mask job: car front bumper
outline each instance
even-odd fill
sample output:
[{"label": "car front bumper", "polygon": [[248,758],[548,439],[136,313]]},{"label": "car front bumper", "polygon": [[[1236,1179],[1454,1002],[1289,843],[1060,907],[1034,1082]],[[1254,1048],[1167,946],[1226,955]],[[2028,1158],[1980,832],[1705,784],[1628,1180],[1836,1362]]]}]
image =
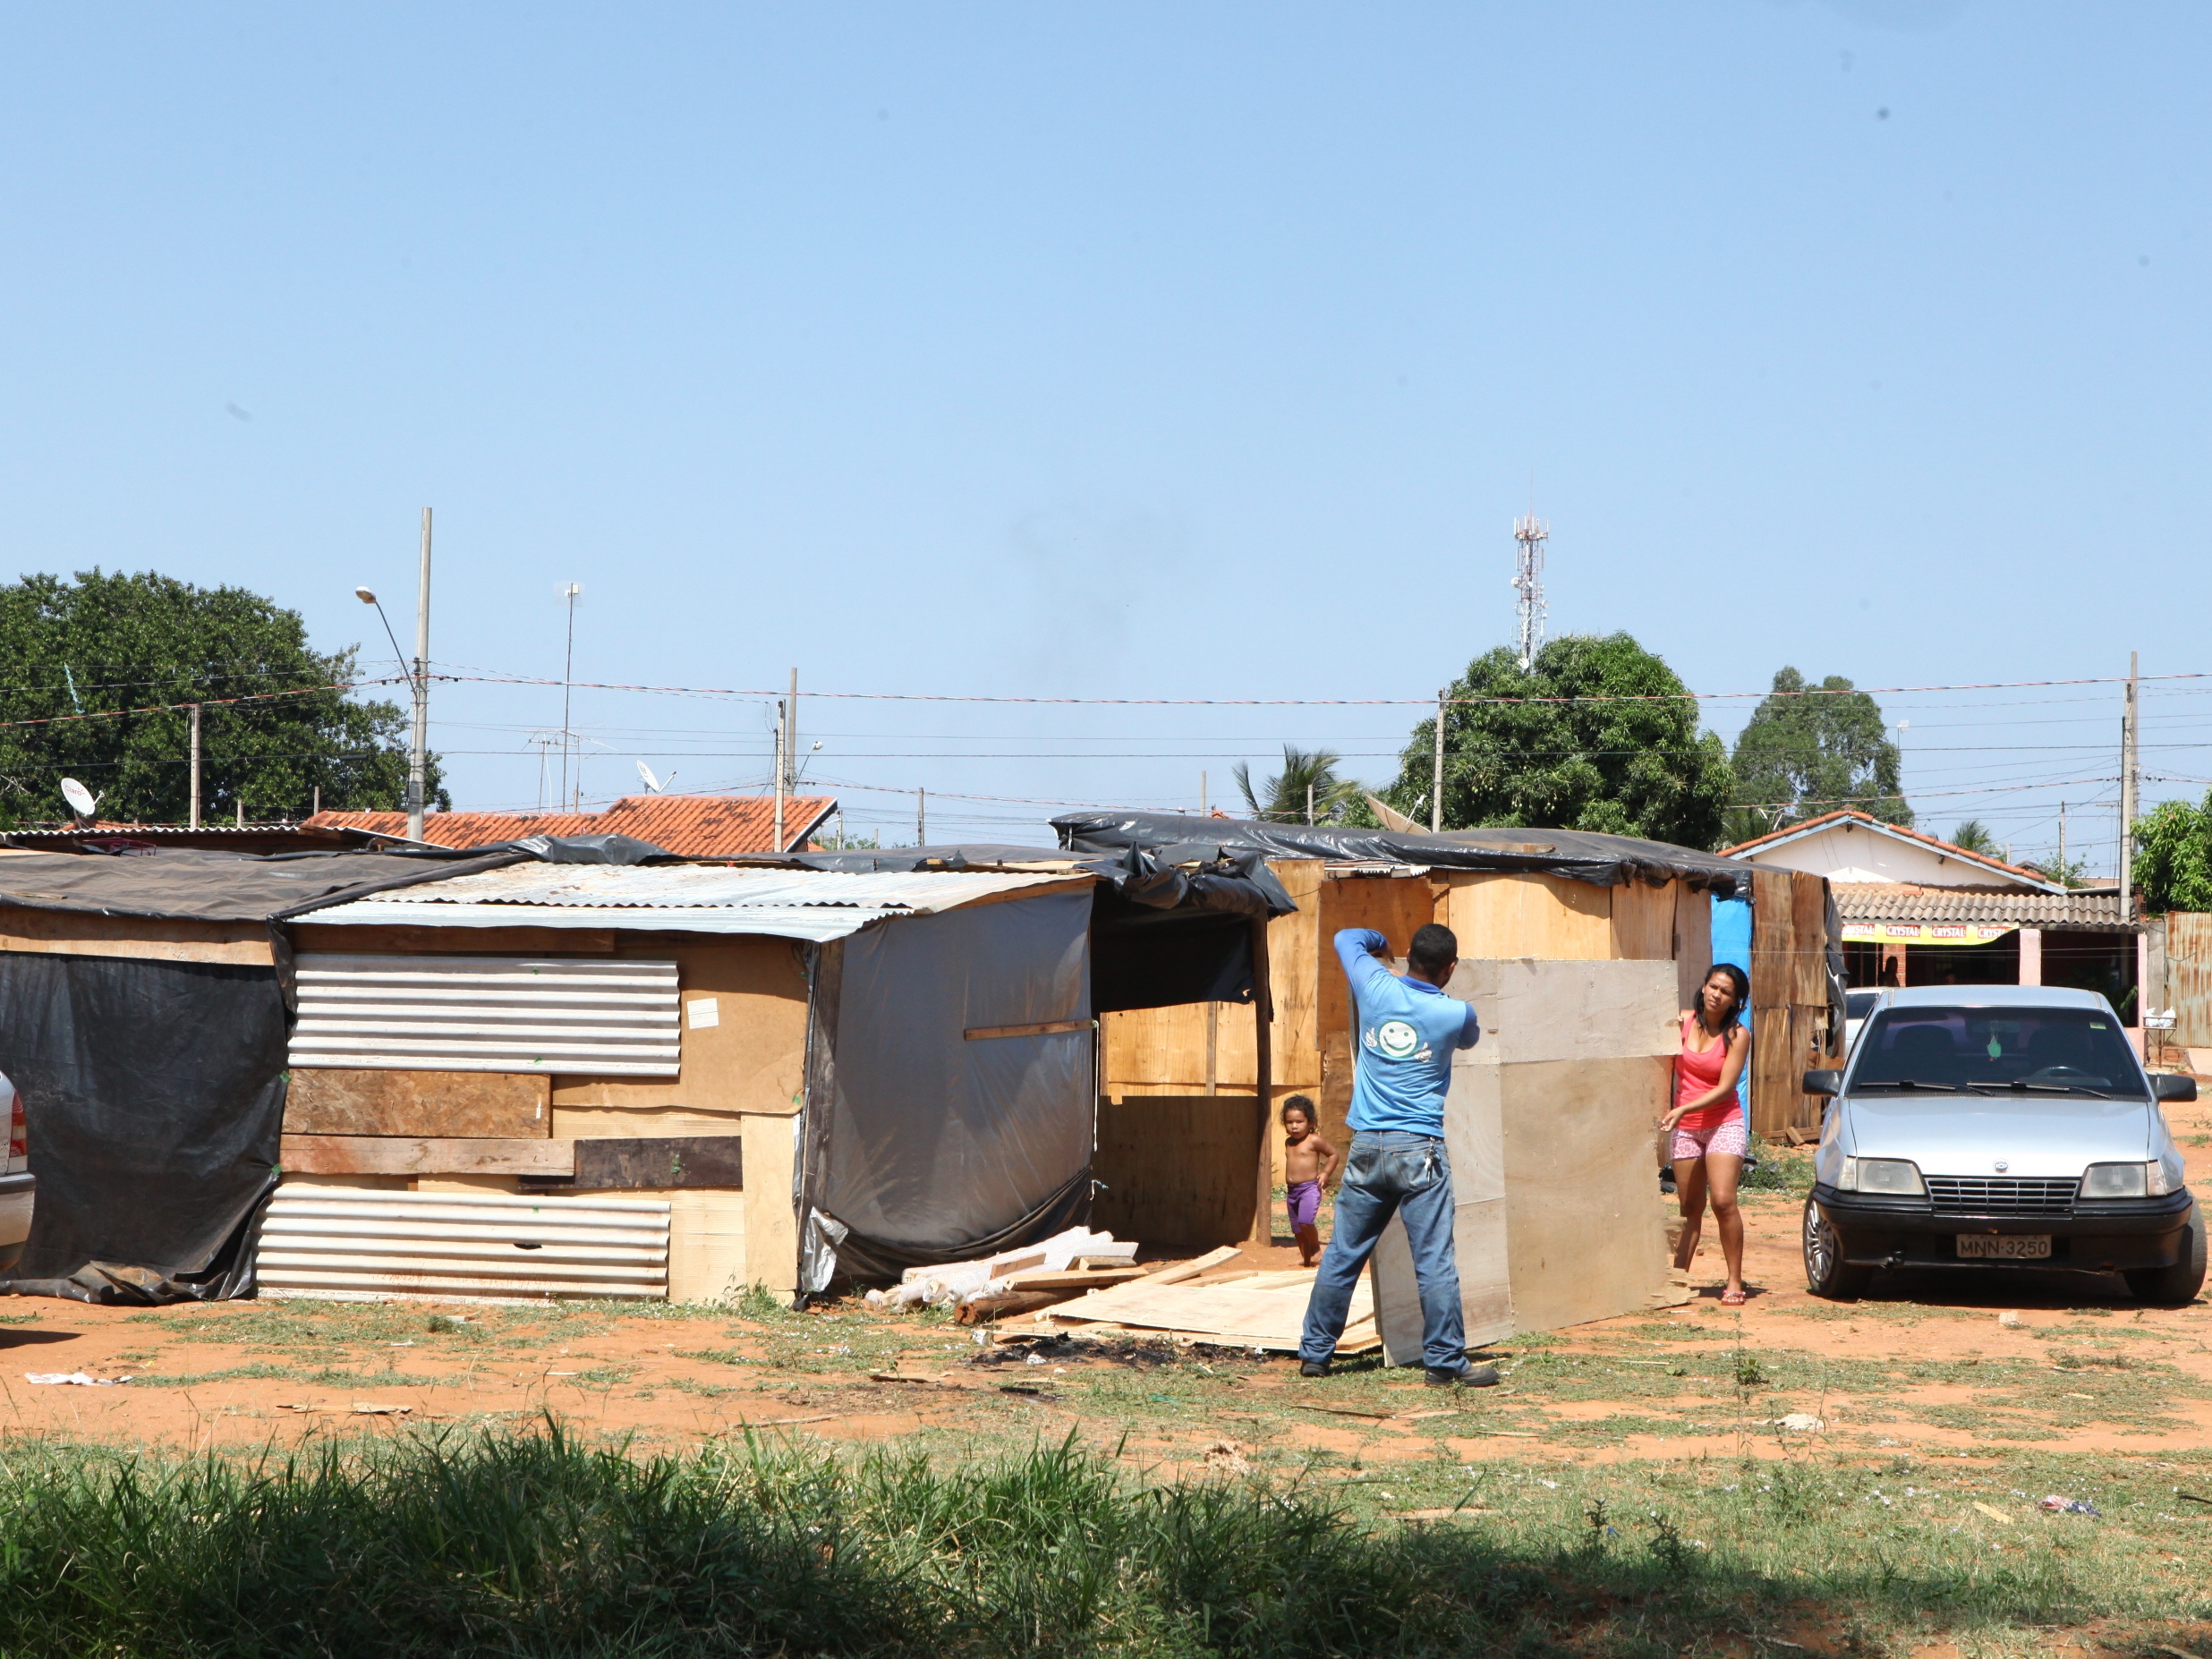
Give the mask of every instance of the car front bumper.
[{"label": "car front bumper", "polygon": [[[1841,1238],[1842,1259],[1852,1265],[2038,1268],[2095,1272],[2152,1269],[2173,1265],[2180,1259],[2192,1200],[2187,1191],[2158,1198],[2076,1204],[2063,1215],[1936,1212],[1927,1198],[1900,1199],[1845,1193],[1820,1183],[1811,1195]],[[2048,1258],[2004,1259],[1960,1256],[1956,1238],[1961,1235],[2048,1236],[2053,1242]]]}]

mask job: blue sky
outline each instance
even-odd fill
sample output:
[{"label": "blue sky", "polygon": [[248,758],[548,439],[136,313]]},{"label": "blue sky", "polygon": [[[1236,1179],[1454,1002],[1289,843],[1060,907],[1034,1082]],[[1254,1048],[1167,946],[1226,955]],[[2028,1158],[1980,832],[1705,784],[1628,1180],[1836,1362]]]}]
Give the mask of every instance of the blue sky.
[{"label": "blue sky", "polygon": [[[1,483],[16,569],[142,568],[258,589],[302,611],[322,645],[382,640],[351,588],[376,585],[407,630],[418,510],[438,512],[434,658],[503,675],[560,676],[563,581],[581,581],[576,675],[590,681],[802,690],[1045,697],[1420,698],[1511,630],[1511,520],[1530,500],[1550,523],[1553,631],[1631,630],[1701,691],[1756,691],[1784,663],[1882,687],[2034,679],[2202,670],[2207,468],[2208,45],[2202,7],[1745,1],[1697,6],[1275,6],[23,8],[0,14]],[[854,830],[910,838],[914,787],[932,790],[931,835],[1034,838],[1052,801],[1184,806],[1288,741],[1341,749],[1353,773],[1382,779],[1417,710],[808,702],[803,735]],[[2073,846],[2109,864],[2119,694],[2101,686],[1887,697],[1925,825],[1980,814],[2023,855],[2047,847],[2069,797]],[[768,774],[761,702],[581,692],[586,799],[632,790],[639,758],[687,787],[757,787]],[[472,682],[438,687],[433,724],[461,804],[532,806],[559,692]],[[2200,794],[2212,769],[2212,682],[2176,681],[2146,697],[2146,796]],[[1751,703],[1718,700],[1707,718],[1731,736]]]}]

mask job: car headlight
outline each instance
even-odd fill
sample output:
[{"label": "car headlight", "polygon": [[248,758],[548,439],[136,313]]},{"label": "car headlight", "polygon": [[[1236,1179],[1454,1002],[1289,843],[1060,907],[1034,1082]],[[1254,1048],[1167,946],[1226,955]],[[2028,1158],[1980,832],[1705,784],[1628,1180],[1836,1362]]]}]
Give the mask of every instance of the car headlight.
[{"label": "car headlight", "polygon": [[2170,1172],[2162,1161],[2097,1163],[2087,1167],[2078,1194],[2084,1199],[2120,1199],[2169,1195],[2175,1188]]},{"label": "car headlight", "polygon": [[1906,1160],[1846,1158],[1838,1182],[1839,1189],[1891,1195],[1925,1196],[1926,1188],[1917,1164]]}]

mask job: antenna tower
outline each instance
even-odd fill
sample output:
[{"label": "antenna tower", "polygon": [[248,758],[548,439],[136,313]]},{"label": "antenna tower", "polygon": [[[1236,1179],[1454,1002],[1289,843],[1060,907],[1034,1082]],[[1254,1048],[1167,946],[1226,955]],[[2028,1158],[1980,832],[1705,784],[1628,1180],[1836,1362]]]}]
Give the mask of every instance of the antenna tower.
[{"label": "antenna tower", "polygon": [[1510,582],[1519,595],[1517,609],[1517,646],[1520,668],[1527,673],[1543,643],[1547,610],[1543,578],[1549,523],[1536,519],[1532,512],[1514,523],[1514,538],[1518,545],[1516,574]]}]

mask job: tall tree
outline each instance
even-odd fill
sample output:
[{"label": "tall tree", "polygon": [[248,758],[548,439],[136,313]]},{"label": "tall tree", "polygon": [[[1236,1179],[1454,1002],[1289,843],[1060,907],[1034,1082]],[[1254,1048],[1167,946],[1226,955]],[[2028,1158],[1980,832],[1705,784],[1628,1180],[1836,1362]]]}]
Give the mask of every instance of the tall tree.
[{"label": "tall tree", "polygon": [[[1629,835],[1708,849],[1719,840],[1731,778],[1719,737],[1698,730],[1696,703],[1667,665],[1623,632],[1602,637],[1569,635],[1548,642],[1525,673],[1511,648],[1499,647],[1476,659],[1450,690],[1445,719],[1444,828],[1508,827],[1573,829]],[[1400,812],[1425,821],[1434,766],[1434,719],[1418,724],[1402,756],[1400,775],[1383,797]]]},{"label": "tall tree", "polygon": [[[396,702],[354,702],[339,687],[354,679],[356,647],[323,654],[309,647],[302,617],[242,588],[199,588],[155,573],[107,574],[96,569],[69,580],[41,574],[0,587],[0,822],[14,824],[66,819],[58,780],[74,776],[100,796],[99,815],[109,820],[178,822],[189,816],[189,702],[202,704],[202,813],[228,820],[242,803],[249,819],[305,814],[319,787],[324,807],[391,810],[405,803],[405,714]],[[440,807],[450,805],[435,756],[429,768],[429,799]]]},{"label": "tall tree", "polygon": [[1280,822],[1306,822],[1310,804],[1314,822],[1345,822],[1356,806],[1363,805],[1361,785],[1337,776],[1340,757],[1328,750],[1305,751],[1285,744],[1282,771],[1255,785],[1248,763],[1239,761],[1233,770],[1234,779],[1248,808],[1255,817]]},{"label": "tall tree", "polygon": [[2134,833],[2138,851],[2131,868],[2148,913],[2212,912],[2212,791],[2198,807],[2175,799],[2164,802],[2135,823]]},{"label": "tall tree", "polygon": [[1759,704],[1737,741],[1733,760],[1737,790],[1731,826],[1747,838],[1843,808],[1857,808],[1883,821],[1910,827],[1915,816],[1902,797],[1898,747],[1887,738],[1880,708],[1872,696],[1854,689],[1851,680],[1833,675],[1813,688],[1793,667],[1775,674],[1771,693]]}]

